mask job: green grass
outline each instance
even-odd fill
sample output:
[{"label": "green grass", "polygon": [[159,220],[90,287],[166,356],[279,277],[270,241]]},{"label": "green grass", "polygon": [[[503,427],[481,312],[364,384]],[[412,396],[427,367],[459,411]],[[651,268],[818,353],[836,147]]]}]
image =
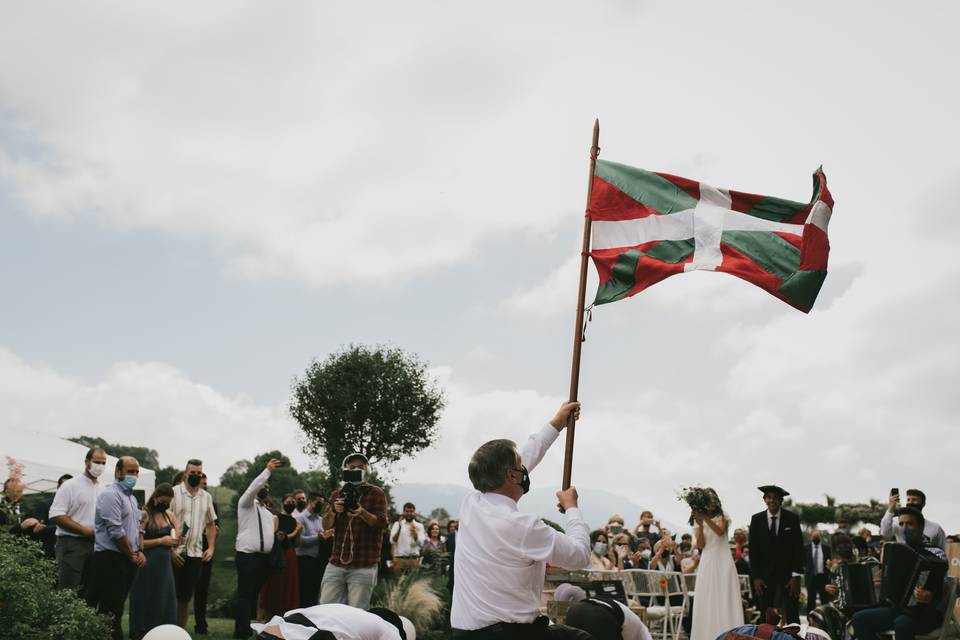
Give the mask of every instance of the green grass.
[{"label": "green grass", "polygon": [[[234,619],[220,618],[212,618],[208,616],[207,620],[208,624],[208,635],[198,635],[193,632],[194,626],[194,619],[191,613],[186,629],[194,640],[202,639],[213,640],[231,640],[233,637]],[[124,631],[124,636],[129,638],[129,633],[128,616],[125,614],[122,621],[122,627]]]}]

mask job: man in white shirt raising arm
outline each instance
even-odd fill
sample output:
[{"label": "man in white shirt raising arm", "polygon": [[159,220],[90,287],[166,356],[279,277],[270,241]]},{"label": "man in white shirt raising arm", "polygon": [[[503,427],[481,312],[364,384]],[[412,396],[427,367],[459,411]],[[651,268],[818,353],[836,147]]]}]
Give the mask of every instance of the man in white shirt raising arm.
[{"label": "man in white shirt raising arm", "polygon": [[566,535],[547,526],[536,516],[519,512],[517,502],[529,489],[529,474],[539,463],[550,446],[570,421],[579,418],[579,402],[566,402],[551,421],[529,437],[520,454],[511,440],[492,440],[481,446],[474,454],[467,469],[475,490],[464,498],[461,508],[455,560],[456,576],[451,613],[452,639],[457,640],[480,640],[491,637],[507,640],[551,640],[582,637],[581,632],[562,626],[547,627],[548,621],[539,612],[546,563],[571,568],[586,567],[590,557],[589,528],[579,511],[576,487],[557,492],[560,507],[567,515]]}]

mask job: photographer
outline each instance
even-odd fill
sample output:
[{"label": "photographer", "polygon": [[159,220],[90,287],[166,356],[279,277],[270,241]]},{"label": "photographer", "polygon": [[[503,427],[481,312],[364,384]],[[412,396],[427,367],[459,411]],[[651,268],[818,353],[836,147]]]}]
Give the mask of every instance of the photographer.
[{"label": "photographer", "polygon": [[334,529],[333,549],[321,586],[321,604],[340,603],[346,591],[346,604],[364,609],[369,607],[371,594],[376,582],[384,531],[388,526],[386,497],[382,489],[365,481],[368,465],[367,457],[360,453],[352,453],[345,458],[342,465],[343,487],[331,494],[323,514],[323,529]]}]

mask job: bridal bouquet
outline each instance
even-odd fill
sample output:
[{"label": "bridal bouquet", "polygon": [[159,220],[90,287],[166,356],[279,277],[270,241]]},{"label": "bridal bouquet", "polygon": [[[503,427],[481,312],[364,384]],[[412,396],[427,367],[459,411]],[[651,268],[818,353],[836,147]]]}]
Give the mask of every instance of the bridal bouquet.
[{"label": "bridal bouquet", "polygon": [[690,526],[694,524],[694,513],[698,513],[705,514],[710,512],[716,504],[716,497],[708,490],[701,487],[686,487],[681,490],[678,499],[687,503],[691,510],[691,515],[689,521]]}]

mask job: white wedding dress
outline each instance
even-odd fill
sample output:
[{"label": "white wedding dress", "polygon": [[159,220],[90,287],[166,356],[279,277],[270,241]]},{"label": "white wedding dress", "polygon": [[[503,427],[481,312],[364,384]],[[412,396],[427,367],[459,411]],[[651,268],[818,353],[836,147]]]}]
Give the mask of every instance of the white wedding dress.
[{"label": "white wedding dress", "polygon": [[[703,524],[704,547],[701,552],[701,558],[697,569],[692,614],[691,640],[713,640],[726,631],[744,624],[738,577],[726,536],[726,529],[723,536],[717,535],[708,525]],[[725,514],[712,519],[716,524],[723,528],[725,519],[729,524],[729,517]]]}]

